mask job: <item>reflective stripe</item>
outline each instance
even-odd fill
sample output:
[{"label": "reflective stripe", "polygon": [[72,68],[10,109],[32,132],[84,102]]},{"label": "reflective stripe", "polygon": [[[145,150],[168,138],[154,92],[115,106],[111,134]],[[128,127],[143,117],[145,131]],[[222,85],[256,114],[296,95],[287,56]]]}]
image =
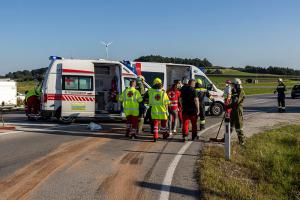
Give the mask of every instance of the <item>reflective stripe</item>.
[{"label": "reflective stripe", "polygon": [[168,113],[166,112],[152,112],[152,114],[159,115],[164,115]]},{"label": "reflective stripe", "polygon": [[285,109],[285,107],[282,107],[282,109]]},{"label": "reflective stripe", "polygon": [[285,86],[277,86],[277,88],[285,88]]},{"label": "reflective stripe", "polygon": [[140,110],[137,108],[131,108],[125,107],[124,110],[130,110],[134,111],[135,110]]},{"label": "reflective stripe", "polygon": [[280,109],[283,107],[279,106],[277,107]]},{"label": "reflective stripe", "polygon": [[201,124],[205,124],[205,120],[201,120],[200,123]]}]

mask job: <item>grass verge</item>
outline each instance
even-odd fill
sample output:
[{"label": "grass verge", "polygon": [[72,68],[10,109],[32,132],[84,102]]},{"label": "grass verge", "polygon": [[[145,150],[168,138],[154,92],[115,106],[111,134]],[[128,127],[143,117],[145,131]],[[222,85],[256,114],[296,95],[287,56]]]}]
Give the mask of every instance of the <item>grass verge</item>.
[{"label": "grass verge", "polygon": [[237,199],[241,200],[266,199],[300,199],[300,125],[291,125],[258,134],[248,139],[245,147],[241,147],[235,142],[232,147],[232,160],[227,162],[224,158],[224,148],[217,146],[206,146],[202,152],[200,160],[198,161],[199,167],[198,173],[199,177],[199,183],[205,199]]},{"label": "grass verge", "polygon": [[22,93],[24,94],[26,90],[30,90],[34,89],[35,85],[35,82],[33,81],[25,81],[21,82],[17,82],[17,88],[18,92]]}]

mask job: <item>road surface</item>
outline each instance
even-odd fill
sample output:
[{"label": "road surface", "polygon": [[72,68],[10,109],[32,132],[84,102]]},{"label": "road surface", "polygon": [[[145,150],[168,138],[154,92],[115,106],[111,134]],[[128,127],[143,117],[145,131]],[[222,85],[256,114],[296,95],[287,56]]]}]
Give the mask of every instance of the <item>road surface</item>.
[{"label": "road surface", "polygon": [[[16,125],[17,130],[0,134],[0,199],[120,199],[199,199],[201,194],[195,176],[195,164],[198,155],[204,143],[200,141],[182,143],[180,135],[175,135],[167,141],[162,140],[153,144],[151,135],[148,131],[135,140],[129,140],[123,136],[124,124],[120,123],[102,123],[104,131],[92,132],[86,129],[87,123],[77,123],[70,125],[64,125],[58,124],[54,121],[48,122],[44,121],[30,122],[26,121],[22,113],[8,113],[4,115],[6,121]],[[247,97],[245,103],[245,120],[248,115],[254,115],[259,112],[276,112],[276,100],[273,95],[258,95]],[[222,117],[208,117],[206,135],[211,131],[217,129]],[[300,112],[300,99],[287,99],[288,112]]]}]

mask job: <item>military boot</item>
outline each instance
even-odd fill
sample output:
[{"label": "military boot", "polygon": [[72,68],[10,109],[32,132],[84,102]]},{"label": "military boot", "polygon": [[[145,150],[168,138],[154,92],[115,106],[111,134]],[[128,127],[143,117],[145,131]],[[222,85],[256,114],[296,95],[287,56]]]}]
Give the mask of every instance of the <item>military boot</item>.
[{"label": "military boot", "polygon": [[239,144],[243,146],[245,145],[244,138],[243,134],[239,133],[238,132],[238,136]]}]

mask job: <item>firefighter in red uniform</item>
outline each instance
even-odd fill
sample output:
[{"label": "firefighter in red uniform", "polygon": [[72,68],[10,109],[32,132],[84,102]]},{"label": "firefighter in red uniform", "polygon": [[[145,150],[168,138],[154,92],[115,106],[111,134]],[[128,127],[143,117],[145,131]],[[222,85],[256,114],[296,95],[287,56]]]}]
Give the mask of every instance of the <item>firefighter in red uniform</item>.
[{"label": "firefighter in red uniform", "polygon": [[168,96],[170,101],[169,114],[168,124],[169,130],[170,135],[172,135],[172,133],[176,134],[177,132],[177,127],[179,114],[178,111],[179,107],[178,109],[179,102],[180,92],[178,89],[179,85],[178,81],[177,84],[173,84],[171,88],[167,91]]}]

